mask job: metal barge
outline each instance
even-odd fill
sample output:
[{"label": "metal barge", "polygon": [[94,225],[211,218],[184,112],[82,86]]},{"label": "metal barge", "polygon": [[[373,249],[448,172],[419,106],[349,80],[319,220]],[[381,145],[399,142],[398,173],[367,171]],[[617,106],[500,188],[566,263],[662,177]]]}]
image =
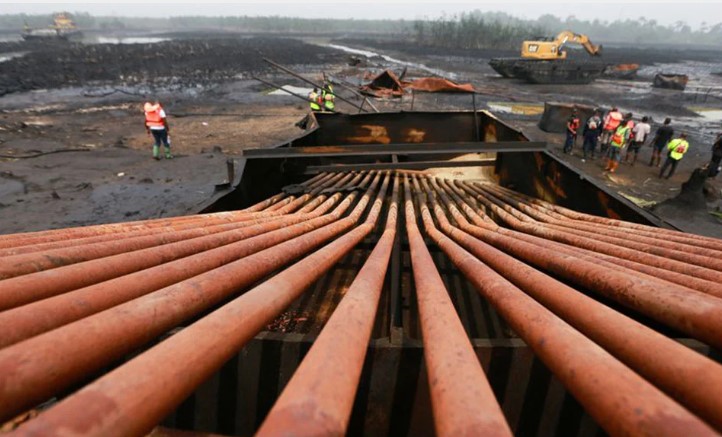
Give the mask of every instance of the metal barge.
[{"label": "metal barge", "polygon": [[722,241],[678,232],[652,215],[588,179],[491,114],[483,111],[310,115],[305,134],[274,149],[246,151],[224,191],[198,215],[0,237],[0,421],[30,410],[41,413],[22,424],[10,435],[144,435],[161,423],[160,435],[186,430],[197,435],[367,435],[371,436],[492,435],[715,435],[722,430],[722,365],[719,351],[722,347]]}]

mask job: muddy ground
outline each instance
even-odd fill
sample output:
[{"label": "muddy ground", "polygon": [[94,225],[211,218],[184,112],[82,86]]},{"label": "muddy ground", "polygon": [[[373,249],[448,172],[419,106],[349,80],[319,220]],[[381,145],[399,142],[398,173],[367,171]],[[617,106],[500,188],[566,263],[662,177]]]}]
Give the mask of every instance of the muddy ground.
[{"label": "muddy ground", "polygon": [[[305,103],[292,97],[267,95],[270,88],[250,79],[253,74],[283,85],[306,86],[289,76],[271,71],[261,59],[266,56],[318,80],[323,70],[355,83],[383,68],[402,70],[406,64],[408,77],[443,74],[462,82],[472,82],[479,91],[478,106],[498,108],[500,102],[512,110],[496,112],[500,118],[522,129],[530,138],[547,140],[555,151],[561,148],[562,135],[542,132],[535,126],[540,114],[517,114],[512,105],[539,105],[545,101],[570,101],[601,106],[619,105],[623,110],[653,117],[656,122],[671,115],[677,128],[691,133],[693,148],[671,180],[658,180],[657,169],[646,166],[650,148],[644,148],[637,167],[622,166],[616,176],[603,175],[600,161],[581,162],[578,155],[561,157],[582,171],[642,204],[652,205],[674,196],[693,168],[708,160],[712,136],[722,127],[718,120],[698,118],[692,109],[719,107],[722,100],[711,90],[702,95],[694,87],[714,87],[716,58],[706,51],[691,52],[620,50],[614,59],[643,58],[647,74],[670,65],[706,72],[690,82],[692,91],[683,93],[649,89],[647,77],[629,81],[601,80],[590,86],[537,86],[500,78],[487,65],[488,58],[509,54],[495,51],[455,51],[421,48],[402,42],[391,43],[365,40],[296,39],[206,35],[190,38],[177,34],[178,39],[152,44],[118,44],[42,46],[19,43],[0,43],[0,52],[17,56],[0,64],[0,120],[0,194],[0,233],[15,232],[194,213],[214,194],[214,186],[226,179],[226,161],[246,148],[271,146],[301,133],[294,125],[307,111]],[[156,162],[150,158],[150,142],[143,128],[142,102],[149,96],[159,96],[168,111],[175,159]],[[690,231],[722,236],[715,218],[705,212],[690,219],[688,212],[673,208],[662,216]],[[428,94],[415,94],[412,109],[471,109],[469,96]],[[392,56],[392,60],[372,56],[364,59],[364,67],[349,67],[347,53],[326,46],[329,42]],[[411,110],[411,96],[393,101],[374,101],[380,110]],[[351,107],[339,101],[339,110],[352,111]],[[715,180],[711,192],[721,188]],[[63,152],[30,156],[58,150]]]}]

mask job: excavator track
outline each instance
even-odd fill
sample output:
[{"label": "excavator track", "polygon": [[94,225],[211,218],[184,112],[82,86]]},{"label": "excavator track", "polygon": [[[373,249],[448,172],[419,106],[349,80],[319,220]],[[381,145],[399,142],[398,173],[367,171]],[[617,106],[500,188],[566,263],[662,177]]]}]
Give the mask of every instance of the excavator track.
[{"label": "excavator track", "polygon": [[591,82],[602,75],[607,66],[605,63],[590,61],[566,60],[544,60],[517,58],[495,58],[490,60],[489,65],[497,72],[504,77],[522,79],[530,83],[543,84],[586,84]]}]

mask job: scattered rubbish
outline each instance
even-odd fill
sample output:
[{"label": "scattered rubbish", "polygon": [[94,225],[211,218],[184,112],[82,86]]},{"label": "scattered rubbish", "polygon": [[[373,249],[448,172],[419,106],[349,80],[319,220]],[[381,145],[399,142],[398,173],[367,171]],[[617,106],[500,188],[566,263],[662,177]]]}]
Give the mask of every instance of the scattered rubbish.
[{"label": "scattered rubbish", "polygon": [[684,90],[688,82],[688,76],[683,74],[663,74],[659,73],[655,75],[652,83],[653,87],[659,88],[679,90]]},{"label": "scattered rubbish", "polygon": [[359,91],[363,94],[375,97],[400,97],[405,93],[405,89],[424,92],[465,93],[474,93],[476,89],[470,84],[458,84],[447,79],[436,77],[421,78],[411,81],[404,81],[398,78],[394,72],[390,70],[385,70],[371,80],[371,82],[360,87]]},{"label": "scattered rubbish", "polygon": [[205,122],[200,123],[204,126],[208,126],[208,124],[209,123]]},{"label": "scattered rubbish", "polygon": [[631,79],[635,78],[640,67],[640,64],[618,64],[607,67],[604,73],[604,76],[616,79]]},{"label": "scattered rubbish", "polygon": [[643,208],[648,208],[653,206],[660,202],[656,201],[652,201],[633,196],[629,194],[623,192],[619,192],[620,195],[631,201],[637,205]]},{"label": "scattered rubbish", "polygon": [[488,102],[487,105],[490,110],[497,113],[506,113],[518,115],[541,115],[544,111],[544,105],[537,103],[500,102]]},{"label": "scattered rubbish", "polygon": [[125,176],[125,173],[123,172],[119,172],[118,174],[117,172],[117,177],[121,177]]},{"label": "scattered rubbish", "polygon": [[56,192],[58,191],[53,190],[51,194],[51,196],[52,198],[57,200],[61,199],[60,195]]}]

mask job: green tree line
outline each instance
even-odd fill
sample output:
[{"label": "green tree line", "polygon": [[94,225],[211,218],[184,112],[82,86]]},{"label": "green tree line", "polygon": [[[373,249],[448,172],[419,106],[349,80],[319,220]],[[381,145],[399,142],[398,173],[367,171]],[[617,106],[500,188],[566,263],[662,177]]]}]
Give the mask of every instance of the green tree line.
[{"label": "green tree line", "polygon": [[[207,30],[278,33],[334,34],[353,33],[377,34],[381,38],[400,38],[427,46],[458,48],[498,48],[517,49],[522,40],[542,36],[552,36],[564,29],[586,34],[595,42],[609,43],[656,44],[691,44],[717,46],[722,45],[722,23],[703,23],[697,30],[680,21],[667,26],[643,17],[612,21],[590,20],[580,20],[573,16],[562,18],[547,14],[533,20],[521,19],[504,13],[476,11],[441,17],[436,19],[401,20],[311,19],[272,16],[266,17],[231,16],[192,16],[157,18],[114,17],[94,16],[87,13],[75,13],[71,15],[80,29],[114,30],[157,30],[174,31]],[[52,15],[5,14],[0,16],[0,30],[19,30],[25,25],[35,28],[46,27],[52,23]]]}]

